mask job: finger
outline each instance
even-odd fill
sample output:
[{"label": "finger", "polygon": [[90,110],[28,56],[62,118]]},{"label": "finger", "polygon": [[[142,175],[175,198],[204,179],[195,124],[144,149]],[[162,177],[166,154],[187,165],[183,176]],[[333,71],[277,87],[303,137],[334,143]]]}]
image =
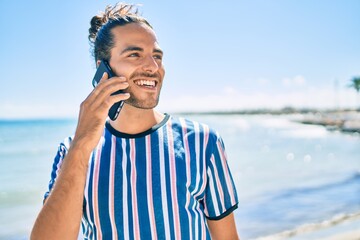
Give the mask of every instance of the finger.
[{"label": "finger", "polygon": [[100,100],[100,101],[117,91],[126,89],[129,85],[128,82],[125,82],[113,81],[109,84],[105,84],[97,89],[94,90],[94,94],[96,97],[96,99]]},{"label": "finger", "polygon": [[[108,76],[106,72],[106,75],[103,75],[103,76],[99,82],[100,87],[99,87],[100,89],[102,85],[106,85],[111,84],[114,82],[127,82],[126,78],[124,77],[115,77],[117,76],[109,78],[106,76]],[[98,87],[97,85],[96,87]]]},{"label": "finger", "polygon": [[125,85],[128,83],[125,77],[118,77],[106,78],[107,73],[101,80],[101,81],[94,89],[92,93],[93,95],[98,96],[99,94],[104,92],[106,94],[105,92],[110,89],[109,86],[112,86],[117,87],[116,83],[125,83],[124,87],[120,86],[120,89],[116,89],[114,92],[118,90],[124,89],[128,86]]},{"label": "finger", "polygon": [[99,83],[109,78],[108,73],[106,72],[104,72],[99,82]]},{"label": "finger", "polygon": [[95,95],[96,96],[100,94],[105,89],[112,85],[114,85],[118,83],[123,83],[127,82],[125,77],[114,77],[107,79],[106,76],[107,74],[103,76],[105,77],[101,79],[101,81],[94,89],[91,94]]},{"label": "finger", "polygon": [[95,89],[91,95],[92,95],[90,99],[89,97],[89,101],[95,108],[103,103],[110,95],[119,90],[123,90],[125,89],[130,85],[126,82],[118,82],[114,83],[115,81],[111,84],[109,84],[101,86],[101,88]]},{"label": "finger", "polygon": [[120,93],[122,94],[113,95],[108,97],[108,98],[101,102],[101,105],[99,105],[96,111],[97,112],[102,112],[103,114],[107,114],[110,108],[114,104],[118,102],[123,101],[129,98],[130,96],[130,94],[128,93]]},{"label": "finger", "polygon": [[118,94],[109,96],[109,108],[115,103],[119,102],[120,101],[124,101],[128,99],[130,97],[130,93],[122,93]]},{"label": "finger", "polygon": [[93,86],[95,87],[105,80],[108,79],[108,74],[107,72],[103,72],[101,77],[100,80],[95,80],[95,77],[93,80]]}]

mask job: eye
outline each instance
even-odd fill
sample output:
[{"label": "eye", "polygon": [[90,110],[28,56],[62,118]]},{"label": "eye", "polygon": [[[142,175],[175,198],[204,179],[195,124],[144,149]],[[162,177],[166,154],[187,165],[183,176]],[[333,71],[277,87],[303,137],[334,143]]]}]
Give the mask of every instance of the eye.
[{"label": "eye", "polygon": [[139,53],[131,53],[131,54],[127,56],[129,57],[139,57],[140,56]]},{"label": "eye", "polygon": [[162,60],[163,56],[159,54],[153,56],[155,57],[153,58],[157,59]]}]

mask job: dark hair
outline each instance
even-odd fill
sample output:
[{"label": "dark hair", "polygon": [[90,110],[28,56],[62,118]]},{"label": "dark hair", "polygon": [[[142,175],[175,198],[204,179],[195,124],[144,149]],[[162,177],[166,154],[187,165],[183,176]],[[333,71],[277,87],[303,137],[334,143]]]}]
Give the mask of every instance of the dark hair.
[{"label": "dark hair", "polygon": [[88,38],[90,43],[92,56],[94,57],[95,61],[100,60],[110,60],[110,50],[114,47],[113,35],[111,31],[114,27],[119,26],[123,26],[130,23],[143,23],[152,28],[152,26],[148,23],[146,19],[142,17],[138,14],[138,10],[135,5],[128,4],[122,3],[118,3],[114,6],[108,5],[105,10],[105,11],[93,17],[90,22],[89,34]]}]

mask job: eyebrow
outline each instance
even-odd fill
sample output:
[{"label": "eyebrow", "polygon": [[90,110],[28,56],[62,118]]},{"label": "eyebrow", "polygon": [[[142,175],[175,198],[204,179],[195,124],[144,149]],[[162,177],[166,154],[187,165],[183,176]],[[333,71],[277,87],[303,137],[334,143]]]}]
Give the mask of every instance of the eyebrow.
[{"label": "eyebrow", "polygon": [[[127,47],[121,51],[121,55],[127,52],[138,51],[143,52],[144,50],[143,48],[135,46],[129,46]],[[163,51],[159,48],[157,48],[153,50],[153,52],[163,54]]]}]

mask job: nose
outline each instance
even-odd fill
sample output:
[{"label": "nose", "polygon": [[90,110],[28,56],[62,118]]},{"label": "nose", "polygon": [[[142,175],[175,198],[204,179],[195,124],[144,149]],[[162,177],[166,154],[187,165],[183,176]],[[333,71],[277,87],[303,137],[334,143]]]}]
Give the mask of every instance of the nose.
[{"label": "nose", "polygon": [[146,58],[143,65],[143,70],[147,72],[154,73],[159,69],[159,65],[156,60],[153,56],[150,56]]}]

